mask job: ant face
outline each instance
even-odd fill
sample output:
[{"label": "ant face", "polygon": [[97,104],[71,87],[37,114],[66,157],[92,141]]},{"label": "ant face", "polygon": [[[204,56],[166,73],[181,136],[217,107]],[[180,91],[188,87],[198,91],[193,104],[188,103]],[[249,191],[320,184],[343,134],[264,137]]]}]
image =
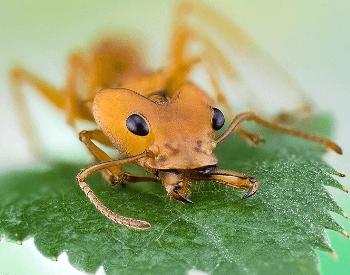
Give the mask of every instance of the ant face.
[{"label": "ant face", "polygon": [[214,108],[212,100],[198,88],[191,84],[185,84],[173,97],[166,101],[158,101],[152,100],[130,90],[124,89],[112,89],[102,90],[96,97],[94,103],[94,116],[100,127],[118,149],[127,155],[133,155],[148,151],[151,157],[144,159],[142,165],[151,170],[156,169],[190,169],[217,164],[217,159],[212,152],[216,145],[215,140],[215,132],[225,124],[223,114],[218,109]]}]

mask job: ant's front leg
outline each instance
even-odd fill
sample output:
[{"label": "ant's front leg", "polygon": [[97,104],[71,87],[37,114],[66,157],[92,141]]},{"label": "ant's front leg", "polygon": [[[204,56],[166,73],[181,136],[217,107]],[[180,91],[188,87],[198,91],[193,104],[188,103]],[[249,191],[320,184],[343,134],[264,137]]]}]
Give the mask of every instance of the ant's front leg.
[{"label": "ant's front leg", "polygon": [[[108,155],[101,149],[93,143],[93,140],[101,143],[107,146],[112,146],[109,140],[103,133],[101,130],[94,130],[92,131],[83,131],[79,133],[79,138],[86,146],[98,162],[103,162],[112,161],[112,158]],[[149,181],[154,182],[159,182],[159,180],[152,176],[133,174],[125,172],[120,166],[112,166],[107,169],[101,171],[104,179],[111,185],[114,186],[118,184],[125,185],[124,181],[125,182],[130,182],[132,183]]]},{"label": "ant's front leg", "polygon": [[250,189],[243,197],[243,200],[253,195],[257,192],[259,183],[256,179],[250,176],[236,172],[217,167],[218,166],[211,166],[206,169],[199,171],[200,175],[198,179],[208,181],[212,181],[232,187],[238,189]]}]

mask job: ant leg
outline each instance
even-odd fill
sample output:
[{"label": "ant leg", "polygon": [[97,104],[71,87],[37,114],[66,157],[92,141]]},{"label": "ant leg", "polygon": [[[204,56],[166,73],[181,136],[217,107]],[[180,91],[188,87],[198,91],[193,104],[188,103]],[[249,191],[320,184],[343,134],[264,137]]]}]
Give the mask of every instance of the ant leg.
[{"label": "ant leg", "polygon": [[[106,137],[101,130],[95,130],[91,131],[83,131],[79,133],[79,138],[85,145],[93,155],[97,161],[101,162],[112,161],[112,158],[109,156],[101,149],[92,142],[92,140],[96,141],[108,146],[113,146],[107,137]],[[123,169],[119,166],[112,166],[105,170],[101,171],[104,178],[107,182],[113,186],[119,183],[121,184],[125,181],[130,182],[141,182],[145,181],[160,182],[157,178],[150,176],[134,174],[128,173],[123,171]]]},{"label": "ant leg", "polygon": [[[190,42],[200,42],[209,57],[211,58],[210,63],[219,65],[233,82],[236,88],[236,94],[242,97],[241,101],[250,109],[260,110],[258,112],[268,115],[270,112],[264,107],[270,100],[270,95],[274,102],[274,106],[278,109],[287,111],[278,113],[273,119],[274,122],[287,123],[309,118],[313,113],[313,105],[311,101],[305,94],[300,87],[274,59],[255,45],[253,41],[231,22],[212,8],[202,3],[188,0],[186,1],[178,1],[173,23],[174,33],[170,51],[170,60],[172,60],[172,66],[176,66],[182,62],[190,52],[189,46]],[[253,72],[255,79],[265,79],[258,85],[250,79]],[[221,46],[229,46],[230,50],[230,56],[226,54]],[[290,104],[287,106],[283,104],[285,98],[290,99]]]},{"label": "ant leg", "polygon": [[306,102],[303,104],[297,109],[293,111],[282,111],[278,113],[272,117],[272,122],[278,124],[280,123],[283,124],[289,125],[299,121],[307,119],[311,117],[314,113],[313,106],[311,103]]},{"label": "ant leg", "polygon": [[[231,120],[234,118],[233,111],[228,102],[224,94],[223,94],[217,81],[216,82],[217,76],[217,69],[213,62],[209,67],[209,73],[210,79],[214,89],[216,96],[216,100],[219,104],[221,103],[225,108],[228,114],[228,118]],[[239,125],[234,129],[237,134],[248,142],[255,146],[264,141],[264,140],[257,135],[245,130],[244,128]]]},{"label": "ant leg", "polygon": [[[217,81],[217,72],[216,63],[219,62],[219,64],[231,78],[238,78],[231,65],[227,62],[225,57],[212,41],[202,33],[191,29],[187,26],[185,17],[188,12],[186,4],[179,5],[179,7],[175,17],[172,47],[170,51],[170,58],[172,61],[167,79],[166,91],[176,91],[176,88],[182,85],[185,81],[190,71],[194,65],[201,61],[208,61],[208,73],[215,93],[216,101],[224,106],[229,119],[234,118],[233,111],[228,102],[225,95],[223,94]],[[202,57],[193,58],[188,61],[188,59],[185,55],[188,45],[195,40],[202,42],[205,46],[205,50]],[[263,141],[260,137],[245,130],[241,127],[237,127],[235,131],[243,138],[254,145],[256,145]]]},{"label": "ant leg", "polygon": [[[101,130],[94,130],[92,131],[81,131],[79,134],[79,138],[85,145],[89,150],[94,157],[96,161],[100,162],[109,161],[113,160],[109,156],[101,149],[91,141],[94,140],[108,146],[112,146],[109,140],[103,133]],[[101,172],[103,177],[109,184],[113,185],[123,173],[123,171],[118,165],[107,170],[102,170]]]},{"label": "ant leg", "polygon": [[250,189],[243,197],[243,200],[253,195],[257,192],[259,183],[256,179],[250,176],[240,173],[232,171],[217,167],[213,167],[213,169],[209,169],[199,173],[202,175],[198,178],[201,180],[212,181],[216,182],[238,189]]},{"label": "ant leg", "polygon": [[173,35],[171,41],[169,55],[169,60],[171,61],[170,68],[174,68],[181,67],[191,56],[189,47],[192,42],[199,42],[204,46],[205,60],[210,61],[211,65],[217,62],[230,78],[238,79],[239,76],[234,68],[212,38],[209,37],[207,32],[201,31],[201,25],[192,24],[192,20],[187,20],[196,18],[202,20],[201,22],[207,24],[220,34],[224,36],[223,38],[234,44],[238,44],[240,49],[243,49],[247,51],[251,50],[252,42],[237,28],[220,14],[217,13],[210,8],[203,4],[192,1],[178,1],[173,18]]},{"label": "ant leg", "polygon": [[[73,119],[83,119],[93,121],[93,118],[90,110],[85,106],[81,104],[77,98],[76,90],[69,88],[69,92],[55,88],[47,81],[26,69],[18,66],[10,70],[10,83],[12,91],[11,94],[15,103],[14,106],[18,117],[19,123],[25,134],[29,142],[30,148],[35,156],[40,156],[41,149],[38,142],[38,139],[32,127],[33,123],[28,122],[30,116],[23,92],[21,88],[25,84],[29,84],[35,88],[44,97],[57,108],[66,111],[68,120],[72,126],[73,122]],[[69,74],[72,74],[73,70],[69,70]],[[74,74],[73,78],[77,76]]]},{"label": "ant leg", "polygon": [[89,199],[100,212],[108,218],[117,223],[130,227],[137,229],[147,229],[151,227],[149,223],[140,220],[136,220],[118,215],[118,214],[114,213],[109,209],[98,199],[89,186],[85,182],[88,176],[99,170],[104,169],[112,169],[114,167],[119,167],[126,164],[131,163],[143,157],[147,156],[146,152],[132,157],[123,159],[100,163],[92,166],[82,171],[77,175],[76,180],[81,188]]},{"label": "ant leg", "polygon": [[15,111],[17,115],[18,122],[23,130],[26,137],[28,141],[31,151],[35,156],[40,158],[40,153],[41,149],[38,142],[38,138],[35,132],[32,127],[33,124],[30,120],[29,111],[21,87],[26,82],[32,85],[53,104],[60,109],[64,109],[64,95],[61,93],[51,85],[37,76],[25,69],[20,67],[16,67],[9,71],[10,79],[10,84],[12,91],[11,95],[15,104],[14,105]]},{"label": "ant leg", "polygon": [[228,137],[236,127],[239,123],[245,120],[252,120],[268,128],[284,133],[312,141],[322,144],[327,147],[339,154],[342,154],[342,149],[336,144],[330,140],[320,136],[307,133],[301,131],[280,126],[280,125],[268,122],[262,119],[254,113],[250,112],[245,112],[236,116],[230,125],[222,135],[217,138],[215,142],[218,143],[222,141]]},{"label": "ant leg", "polygon": [[[68,125],[74,126],[74,121],[77,119],[92,121],[94,122],[94,120],[90,106],[86,104],[93,100],[94,95],[95,94],[91,95],[91,90],[95,90],[93,83],[92,76],[89,70],[88,65],[80,52],[76,52],[71,54],[68,60],[66,81],[65,92],[66,96],[65,101],[66,121]],[[84,80],[88,86],[84,92],[82,99],[78,94],[78,81],[81,76]]]},{"label": "ant leg", "polygon": [[201,62],[201,58],[197,57],[196,57],[186,60],[175,66],[170,67],[170,69],[166,74],[166,81],[164,89],[167,93],[167,97],[171,98],[176,91],[185,83],[190,72],[193,67],[200,62]]}]

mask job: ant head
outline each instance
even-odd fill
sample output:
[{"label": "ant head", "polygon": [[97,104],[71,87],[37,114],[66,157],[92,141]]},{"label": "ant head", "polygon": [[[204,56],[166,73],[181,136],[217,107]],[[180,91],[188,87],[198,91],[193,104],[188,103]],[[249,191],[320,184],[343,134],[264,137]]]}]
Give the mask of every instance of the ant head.
[{"label": "ant head", "polygon": [[145,168],[156,169],[188,169],[217,164],[217,159],[212,152],[216,145],[215,138],[216,131],[224,125],[224,118],[220,110],[212,107],[215,102],[197,87],[189,83],[182,86],[171,99],[166,101],[152,100],[129,89],[104,89],[97,94],[94,101],[94,117],[101,129],[121,153],[127,156],[136,155],[148,150],[150,157],[140,161]]}]

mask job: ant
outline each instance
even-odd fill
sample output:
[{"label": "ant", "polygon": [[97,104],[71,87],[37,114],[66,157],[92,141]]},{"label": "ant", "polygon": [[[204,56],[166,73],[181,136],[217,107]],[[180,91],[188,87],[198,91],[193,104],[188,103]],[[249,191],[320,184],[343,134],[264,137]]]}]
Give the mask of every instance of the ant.
[{"label": "ant", "polygon": [[[223,113],[215,106],[220,103],[226,108],[229,116],[233,117],[231,109],[217,82],[216,69],[218,65],[225,70],[232,73],[232,69],[225,60],[221,52],[209,35],[194,29],[188,19],[192,17],[197,17],[206,22],[249,56],[255,49],[250,40],[222,16],[206,6],[195,2],[180,2],[175,12],[174,29],[169,58],[169,65],[156,72],[147,70],[143,61],[142,52],[132,42],[114,38],[102,38],[93,48],[89,55],[77,51],[68,58],[68,74],[65,89],[58,90],[31,72],[21,67],[12,68],[11,75],[14,93],[23,107],[21,86],[27,83],[33,86],[56,107],[65,111],[68,125],[74,126],[75,120],[85,120],[96,123],[99,129],[79,132],[79,138],[87,147],[98,163],[80,172],[76,179],[81,188],[99,211],[108,218],[123,225],[138,229],[146,229],[150,227],[150,223],[121,216],[108,209],[94,194],[85,181],[89,175],[101,170],[104,177],[111,185],[122,184],[126,182],[140,182],[149,181],[161,183],[170,197],[181,202],[192,203],[189,198],[191,181],[212,181],[239,189],[248,189],[243,200],[257,193],[259,182],[255,177],[217,167],[217,157],[213,154],[214,148],[234,131],[244,139],[255,145],[263,141],[260,137],[247,131],[239,124],[243,121],[250,120],[278,131],[322,144],[342,155],[341,148],[328,139],[281,126],[277,123],[266,121],[253,112],[244,112],[236,115],[227,129],[217,138],[217,131],[224,127],[225,119]],[[188,80],[190,72],[201,62],[207,62],[209,66],[209,75],[215,94],[213,99],[200,88]],[[122,167],[131,163],[142,167],[155,176],[133,174],[125,172]],[[125,158],[114,160],[95,144],[95,142],[117,149]],[[204,47],[203,53],[191,57],[188,47],[194,41],[202,43]],[[28,128],[22,110],[22,125],[33,145],[33,132]],[[286,113],[279,116],[278,120],[287,120],[293,115]],[[84,89],[79,93],[78,86],[82,81]],[[297,113],[307,112],[309,108],[305,107]]]}]

